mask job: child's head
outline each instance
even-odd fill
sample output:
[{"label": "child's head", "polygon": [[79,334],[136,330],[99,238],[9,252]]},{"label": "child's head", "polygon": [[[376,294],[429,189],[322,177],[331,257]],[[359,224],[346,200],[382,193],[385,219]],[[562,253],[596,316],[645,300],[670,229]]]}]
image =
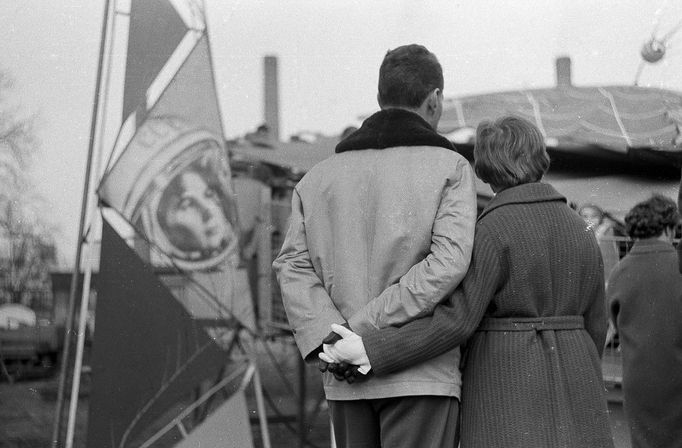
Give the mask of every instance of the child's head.
[{"label": "child's head", "polygon": [[584,219],[589,228],[595,229],[603,222],[604,218],[604,211],[598,206],[594,204],[583,204],[578,211],[579,215]]},{"label": "child's head", "polygon": [[497,192],[517,185],[539,181],[549,168],[550,160],[546,150],[543,136],[537,127],[527,120],[513,116],[506,116],[491,122],[481,122],[477,129],[474,151],[474,165],[475,171],[479,178],[490,185]]},{"label": "child's head", "polygon": [[632,238],[637,239],[642,239],[658,237],[667,230],[671,236],[675,228],[680,223],[680,215],[678,211],[676,203],[671,199],[659,194],[654,194],[651,198],[636,205],[629,211],[625,218],[625,222],[628,235]]}]

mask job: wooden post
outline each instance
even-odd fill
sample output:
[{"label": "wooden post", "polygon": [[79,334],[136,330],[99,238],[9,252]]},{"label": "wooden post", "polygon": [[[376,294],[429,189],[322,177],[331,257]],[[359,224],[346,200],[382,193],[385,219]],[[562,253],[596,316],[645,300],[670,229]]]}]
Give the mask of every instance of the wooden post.
[{"label": "wooden post", "polygon": [[260,191],[260,209],[258,214],[257,225],[258,248],[257,259],[258,264],[257,271],[258,286],[257,291],[258,299],[258,314],[259,326],[261,330],[265,329],[267,324],[272,322],[272,263],[273,259],[272,252],[272,214],[271,207],[272,203],[271,196],[271,188],[263,184]]}]

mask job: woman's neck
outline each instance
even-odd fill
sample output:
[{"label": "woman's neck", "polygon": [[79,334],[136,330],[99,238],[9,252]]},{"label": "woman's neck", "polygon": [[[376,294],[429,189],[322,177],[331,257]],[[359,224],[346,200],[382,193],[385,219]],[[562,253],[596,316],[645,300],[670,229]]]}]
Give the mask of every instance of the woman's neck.
[{"label": "woman's neck", "polygon": [[660,235],[647,238],[640,238],[641,240],[660,241],[667,243],[672,244],[674,237],[674,233],[673,229],[665,229]]}]

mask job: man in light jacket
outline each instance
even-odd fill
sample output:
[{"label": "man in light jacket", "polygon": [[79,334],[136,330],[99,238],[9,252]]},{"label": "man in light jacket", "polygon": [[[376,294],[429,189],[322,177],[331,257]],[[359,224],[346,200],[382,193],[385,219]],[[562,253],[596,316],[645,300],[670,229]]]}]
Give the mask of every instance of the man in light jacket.
[{"label": "man in light jacket", "polygon": [[[454,151],[452,143],[436,132],[443,105],[443,73],[436,56],[421,45],[406,45],[387,52],[379,72],[378,100],[381,110],[364,121],[361,127],[338,144],[336,154],[312,168],[293,191],[290,227],[273,267],[277,275],[287,316],[300,352],[306,360],[316,360],[331,324],[344,324],[360,335],[369,329],[399,325],[428,314],[460,283],[470,263],[476,212],[476,201],[473,172],[466,159]],[[396,374],[352,384],[335,380],[332,374],[325,371],[323,380],[338,447],[453,447],[457,425],[461,380],[458,373],[459,349],[454,350]]]}]

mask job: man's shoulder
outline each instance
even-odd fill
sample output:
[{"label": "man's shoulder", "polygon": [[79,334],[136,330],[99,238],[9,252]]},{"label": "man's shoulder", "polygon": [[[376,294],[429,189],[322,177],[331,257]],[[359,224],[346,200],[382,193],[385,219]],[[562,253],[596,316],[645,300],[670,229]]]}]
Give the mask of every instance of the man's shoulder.
[{"label": "man's shoulder", "polygon": [[409,147],[416,151],[418,157],[435,170],[440,170],[451,173],[461,173],[463,169],[469,171],[473,170],[468,160],[458,152],[441,147],[425,146],[418,146],[416,147]]},{"label": "man's shoulder", "polygon": [[455,160],[468,163],[466,158],[455,150],[437,146],[418,145],[412,146],[395,146],[379,149],[369,148],[358,150],[353,150],[336,153],[314,165],[309,171],[323,169],[327,166],[339,163],[346,163],[353,160],[379,159],[399,157],[417,154],[426,158],[435,160],[444,159]]},{"label": "man's shoulder", "polygon": [[430,158],[440,158],[466,161],[465,157],[455,150],[439,146],[421,145],[417,145],[413,146],[396,146],[388,149],[400,151],[420,153]]},{"label": "man's shoulder", "polygon": [[406,169],[412,169],[427,174],[436,175],[440,174],[449,177],[453,176],[463,171],[472,169],[467,159],[456,151],[436,146],[398,146],[377,151],[382,154],[377,157],[382,157],[383,161],[390,160],[388,163],[400,166]]},{"label": "man's shoulder", "polygon": [[344,153],[340,154],[334,154],[327,158],[317,163],[308,170],[300,180],[298,186],[304,185],[308,183],[313,179],[326,176],[329,172],[333,172],[339,164],[339,159]]},{"label": "man's shoulder", "polygon": [[336,153],[314,165],[303,177],[299,183],[298,188],[302,188],[339,173],[350,170],[366,169],[374,166],[387,173],[408,170],[414,170],[435,175],[439,173],[447,175],[473,169],[467,159],[455,151],[440,147],[428,146],[396,146],[382,149],[366,149]]}]

